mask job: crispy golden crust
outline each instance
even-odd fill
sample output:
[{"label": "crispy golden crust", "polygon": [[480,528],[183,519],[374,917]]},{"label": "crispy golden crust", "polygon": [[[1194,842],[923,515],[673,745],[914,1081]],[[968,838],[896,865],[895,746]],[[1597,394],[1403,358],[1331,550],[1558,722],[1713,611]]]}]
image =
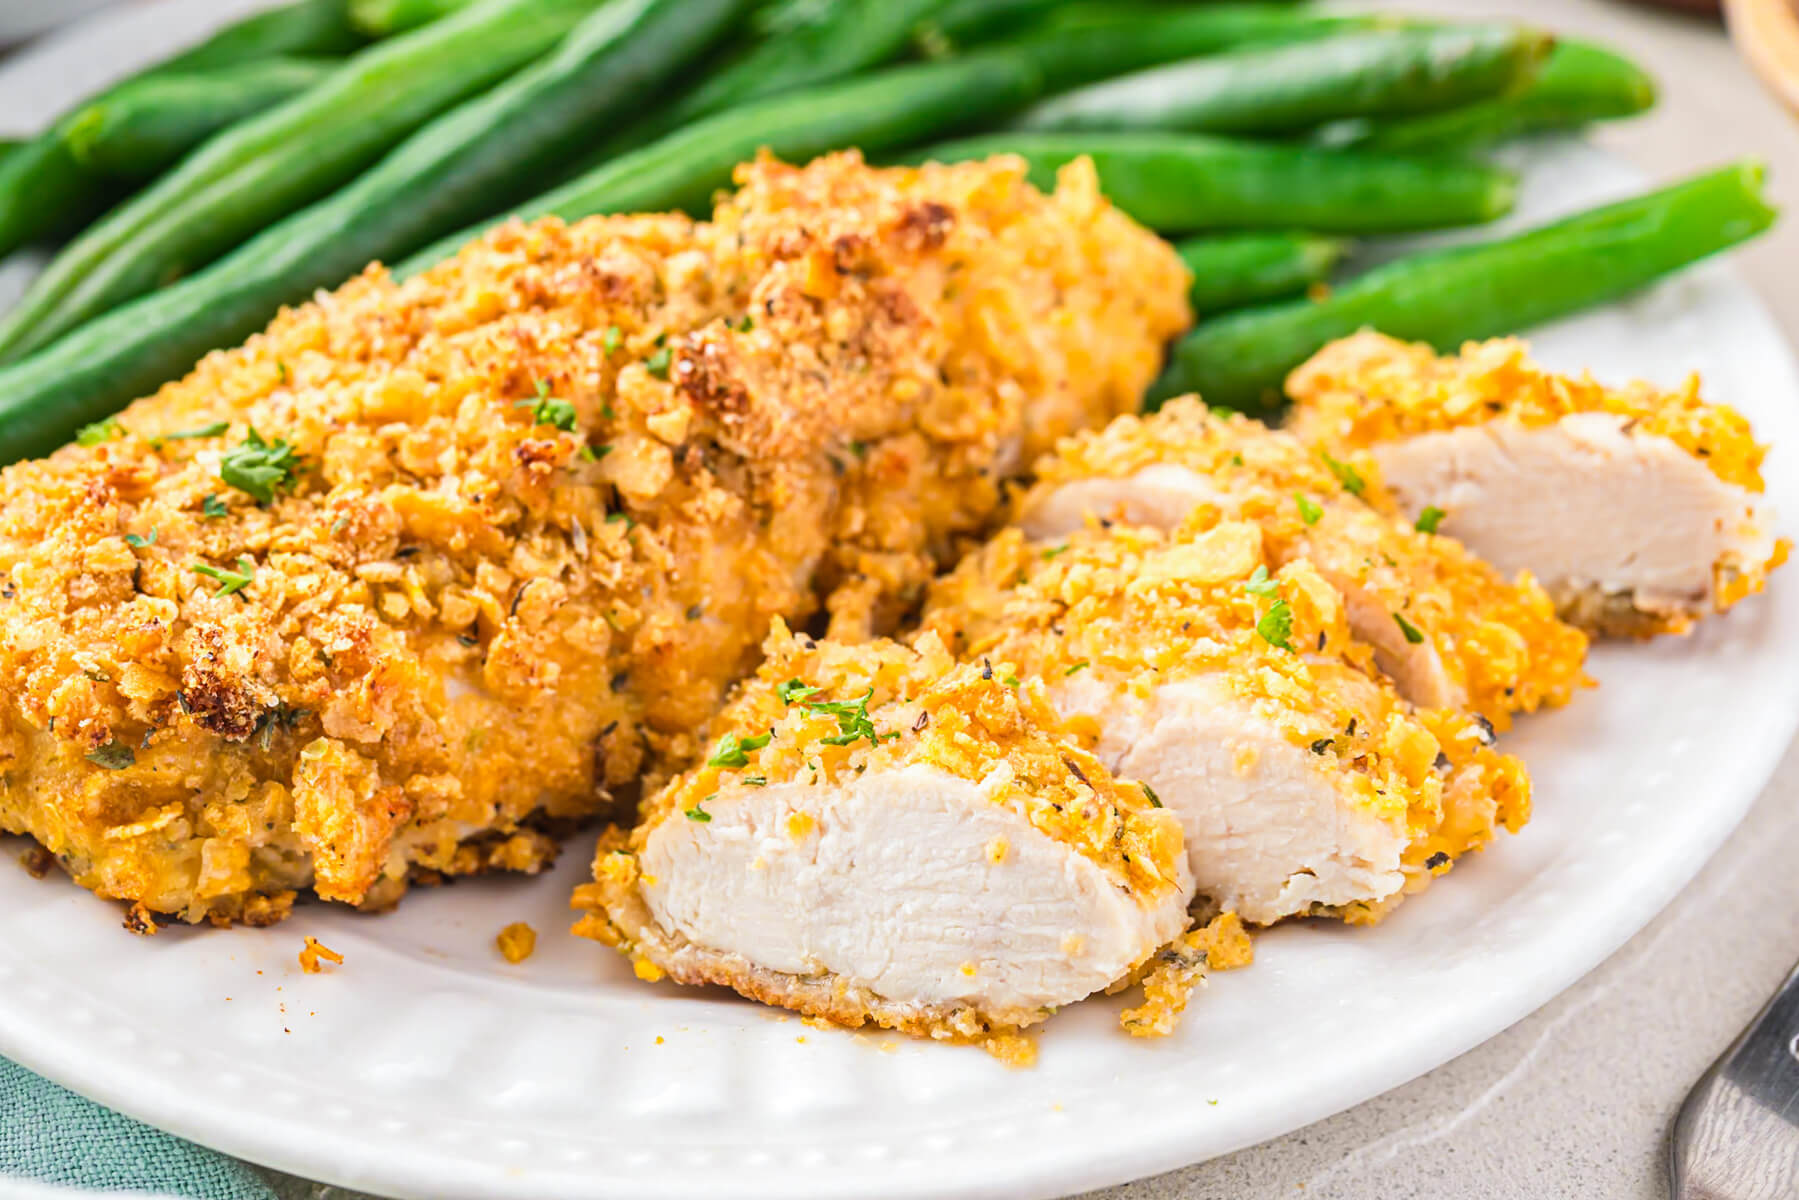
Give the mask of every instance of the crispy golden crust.
[{"label": "crispy golden crust", "polygon": [[[1529,781],[1522,762],[1491,750],[1492,729],[1484,720],[1451,710],[1414,710],[1372,666],[1371,651],[1348,634],[1343,599],[1305,558],[1271,569],[1260,527],[1246,522],[1209,522],[1204,517],[1169,534],[1140,527],[1088,528],[1051,547],[1032,544],[1016,529],[1005,531],[933,587],[923,626],[965,657],[1015,663],[1020,676],[1056,683],[1087,671],[1124,695],[1146,699],[1162,685],[1199,676],[1218,681],[1289,741],[1312,751],[1334,774],[1344,801],[1406,828],[1410,840],[1402,862],[1411,889],[1442,871],[1455,856],[1485,844],[1498,824],[1515,831],[1529,818]],[[1099,731],[1077,717],[1070,726],[1096,740]],[[1338,914],[1354,919],[1370,915],[1359,910]]]},{"label": "crispy golden crust", "polygon": [[1019,499],[1018,512],[1026,513],[1065,484],[1088,479],[1125,479],[1154,466],[1182,466],[1205,479],[1220,501],[1193,514],[1187,528],[1195,531],[1227,516],[1257,524],[1271,569],[1305,558],[1338,590],[1357,592],[1394,616],[1393,633],[1430,642],[1460,702],[1505,729],[1512,714],[1565,704],[1588,681],[1582,669],[1588,642],[1580,630],[1558,619],[1552,599],[1527,575],[1511,583],[1452,539],[1421,532],[1396,515],[1373,469],[1336,469],[1294,437],[1237,414],[1214,415],[1195,398],[1174,399],[1153,416],[1119,418],[1103,429],[1070,437],[1037,465],[1038,484]]},{"label": "crispy golden crust", "polygon": [[[1427,344],[1401,342],[1369,330],[1327,345],[1288,377],[1287,391],[1294,401],[1287,427],[1308,443],[1334,449],[1371,470],[1370,450],[1379,444],[1423,433],[1503,421],[1527,427],[1547,426],[1573,414],[1595,412],[1627,418],[1634,433],[1664,438],[1701,462],[1722,482],[1754,495],[1765,491],[1760,469],[1768,448],[1756,442],[1748,420],[1731,406],[1703,401],[1697,374],[1671,392],[1641,381],[1611,388],[1586,375],[1577,378],[1550,373],[1529,358],[1527,344],[1514,338],[1467,344],[1457,356],[1439,356]],[[1639,608],[1631,597],[1589,588],[1560,588],[1554,598],[1560,616],[1596,636],[1646,637],[1689,630],[1700,612],[1684,608]],[[1747,560],[1734,553],[1712,564],[1711,608],[1719,613],[1764,588],[1770,573],[1786,561],[1791,543],[1776,538],[1771,554]]]},{"label": "crispy golden crust", "polygon": [[[1183,271],[1170,249],[1105,206],[1087,173],[1048,198],[1026,185],[1017,162],[876,171],[843,154],[798,169],[760,161],[709,224],[663,215],[507,226],[404,286],[374,268],[119,415],[120,437],[9,468],[0,479],[1,825],[42,841],[86,887],[189,919],[277,919],[298,888],[369,907],[392,902],[415,870],[535,869],[553,848],[539,820],[578,818],[647,771],[682,762],[774,617],[803,618],[823,600],[850,629],[891,622],[957,542],[991,519],[1003,476],[1058,436],[1127,408],[1155,370],[1162,342],[1186,322]],[[254,431],[298,455],[291,483],[263,505],[221,480],[221,461]],[[252,576],[229,595],[195,566]],[[164,441],[222,421],[227,432]]]},{"label": "crispy golden crust", "polygon": [[[1178,824],[1134,782],[1116,780],[1092,754],[1075,744],[1038,685],[1018,686],[1006,664],[958,664],[936,638],[927,633],[912,647],[885,640],[853,645],[795,637],[778,625],[764,647],[767,656],[756,677],[744,683],[711,728],[718,741],[709,760],[681,774],[644,805],[643,820],[627,839],[608,841],[596,859],[596,883],[578,890],[575,907],[589,911],[575,931],[617,947],[634,959],[640,974],[726,985],[749,997],[844,1024],[872,1023],[932,1037],[966,1039],[1036,1023],[1049,1015],[1045,1010],[897,1003],[849,980],[793,977],[692,943],[655,923],[640,894],[637,855],[662,821],[710,818],[768,786],[792,783],[835,788],[863,775],[924,765],[970,782],[1002,778],[990,801],[1017,811],[1035,828],[1101,867],[1118,887],[1154,901],[1177,889],[1184,852]],[[846,746],[830,743],[845,736],[845,722],[824,705],[865,703],[866,734]],[[790,836],[805,837],[812,819],[798,810],[787,819]]]},{"label": "crispy golden crust", "polygon": [[1577,378],[1550,373],[1530,359],[1526,342],[1511,338],[1468,343],[1457,356],[1438,356],[1428,344],[1403,342],[1366,330],[1328,345],[1290,374],[1285,388],[1295,405],[1288,425],[1305,440],[1360,449],[1402,437],[1504,420],[1527,426],[1549,425],[1573,413],[1602,412],[1627,417],[1644,433],[1665,437],[1704,462],[1719,479],[1758,494],[1764,489],[1759,469],[1768,448],[1756,443],[1748,420],[1730,406],[1703,401],[1697,375],[1689,376],[1680,389],[1668,391],[1639,380],[1611,388],[1586,375]]}]

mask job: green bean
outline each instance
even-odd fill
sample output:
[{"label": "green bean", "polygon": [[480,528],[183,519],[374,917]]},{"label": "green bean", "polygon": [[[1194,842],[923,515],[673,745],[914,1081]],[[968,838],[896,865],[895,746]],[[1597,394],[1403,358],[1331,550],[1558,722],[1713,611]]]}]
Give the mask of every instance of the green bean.
[{"label": "green bean", "polygon": [[1193,391],[1213,405],[1250,410],[1274,409],[1287,374],[1328,342],[1367,327],[1449,351],[1468,340],[1512,333],[1610,300],[1644,286],[1663,275],[1768,229],[1776,214],[1761,194],[1762,167],[1746,161],[1505,239],[1401,258],[1334,289],[1328,298],[1236,312],[1199,325],[1178,344],[1167,370],[1151,391],[1152,403]]},{"label": "green bean", "polygon": [[756,44],[647,117],[634,123],[591,157],[588,165],[595,166],[626,151],[648,144],[701,117],[760,98],[844,78],[899,56],[906,47],[916,22],[942,6],[945,0],[838,0],[812,21],[794,26]]},{"label": "green bean", "polygon": [[[112,198],[112,182],[83,168],[72,155],[66,140],[69,123],[79,112],[56,121],[49,130],[21,145],[16,153],[0,161],[0,256],[25,243],[78,226]],[[344,12],[345,0],[301,0],[228,26],[205,41],[116,86],[97,99],[102,100],[146,78],[165,73],[194,72],[227,67],[279,55],[322,55],[341,52],[355,43]]]},{"label": "green bean", "polygon": [[964,50],[970,45],[1016,32],[1053,11],[1058,0],[951,0],[937,14],[917,24],[915,39],[933,57],[941,57]]},{"label": "green bean", "polygon": [[202,42],[153,68],[152,72],[189,72],[204,71],[276,57],[324,57],[348,53],[363,43],[349,23],[346,0],[299,0],[261,12],[221,29]]},{"label": "green bean", "polygon": [[467,7],[472,0],[350,0],[350,22],[360,33],[372,38],[384,38],[407,32]]},{"label": "green bean", "polygon": [[[926,64],[891,68],[852,80],[762,100],[706,118],[644,148],[624,155],[516,209],[513,215],[529,220],[553,214],[569,221],[596,214],[671,209],[702,210],[716,191],[729,186],[735,167],[764,148],[785,159],[802,161],[834,149],[855,145],[870,154],[1016,109],[1040,91],[1040,76],[1019,57],[995,52]],[[482,230],[475,227],[438,242],[400,265],[397,273],[404,278],[446,257]]]},{"label": "green bean", "polygon": [[217,131],[286,100],[325,78],[337,66],[332,60],[276,58],[191,74],[156,74],[122,86],[70,116],[64,131],[69,152],[83,168],[118,178],[140,180],[154,177]]},{"label": "green bean", "polygon": [[1593,122],[1633,115],[1653,106],[1657,94],[1654,79],[1634,63],[1602,47],[1577,41],[1559,41],[1534,79],[1517,93],[1437,113],[1370,121],[1353,121],[1322,130],[1319,139],[1327,144],[1401,153],[1448,151],[1476,152],[1507,140],[1539,133],[1578,128]]},{"label": "green bean", "polygon": [[0,361],[13,361],[84,322],[210,261],[246,236],[343,184],[429,118],[500,80],[554,45],[597,0],[485,0],[460,13],[352,56],[322,84],[217,136],[164,177],[112,212],[64,249],[0,326]]},{"label": "green bean", "polygon": [[1060,167],[1084,155],[1094,162],[1103,190],[1120,209],[1154,230],[1174,233],[1208,229],[1305,228],[1327,233],[1380,233],[1484,222],[1508,212],[1515,195],[1515,177],[1496,167],[1457,160],[1406,158],[1243,142],[1197,135],[1132,132],[1115,134],[1000,132],[912,152],[907,161],[968,159],[1015,152],[1028,162],[1033,183],[1048,188]]},{"label": "green bean", "polygon": [[1327,279],[1350,247],[1343,239],[1308,233],[1275,232],[1216,235],[1185,240],[1175,247],[1194,276],[1190,295],[1195,311],[1203,315],[1296,295]]},{"label": "green bean", "polygon": [[1350,31],[1391,25],[1390,18],[1318,15],[1307,9],[1268,3],[1234,4],[1221,3],[1189,8],[1173,7],[1131,15],[1098,13],[1078,21],[1052,22],[1009,40],[994,43],[992,49],[1019,52],[1034,61],[1045,76],[1046,91],[1056,92],[1147,67],[1250,45],[1302,41]]},{"label": "green bean", "polygon": [[1109,80],[1042,101],[1009,123],[1012,128],[1067,131],[1144,129],[1247,134],[1281,134],[1311,128],[1333,119],[1433,112],[1498,95],[1526,80],[1550,48],[1548,36],[1509,26],[1466,26],[1349,33],[1290,45],[1250,46],[1225,54],[1179,62]]}]

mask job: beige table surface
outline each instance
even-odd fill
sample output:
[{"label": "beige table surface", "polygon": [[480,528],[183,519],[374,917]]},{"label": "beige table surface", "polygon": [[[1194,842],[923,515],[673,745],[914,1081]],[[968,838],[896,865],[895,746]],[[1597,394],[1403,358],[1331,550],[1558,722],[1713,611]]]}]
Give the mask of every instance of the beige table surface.
[{"label": "beige table surface", "polygon": [[[1661,1175],[1669,1122],[1687,1088],[1759,1007],[1799,954],[1799,804],[1799,752],[1790,751],[1771,785],[1736,834],[1666,912],[1601,967],[1543,1009],[1484,1045],[1400,1089],[1281,1139],[1181,1171],[1094,1194],[1107,1200],[1344,1198],[1348,1200],[1581,1198],[1647,1200],[1668,1194]],[[1791,336],[1799,342],[1799,125],[1775,107],[1714,27],[1682,18],[1646,14],[1612,0],[1395,0],[1389,7],[1452,15],[1526,18],[1564,32],[1602,36],[1645,62],[1663,82],[1663,102],[1653,115],[1598,134],[1600,141],[1662,179],[1743,154],[1759,155],[1774,169],[1772,192],[1794,218],[1737,259]],[[284,1200],[354,1200],[354,1193],[283,1176],[273,1179]],[[258,0],[226,0],[222,7],[242,7]],[[34,114],[6,114],[26,127]]]}]

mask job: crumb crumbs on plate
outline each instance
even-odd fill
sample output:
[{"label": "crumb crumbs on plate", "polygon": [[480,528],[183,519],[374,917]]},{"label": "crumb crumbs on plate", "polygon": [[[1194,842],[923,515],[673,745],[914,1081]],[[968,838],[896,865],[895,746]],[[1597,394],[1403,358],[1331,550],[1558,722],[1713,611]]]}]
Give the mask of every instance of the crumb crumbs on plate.
[{"label": "crumb crumbs on plate", "polygon": [[980,1043],[985,1050],[1007,1066],[1013,1068],[1028,1068],[1035,1065],[1037,1058],[1037,1044],[1035,1038],[1025,1034],[1013,1033],[991,1035]]},{"label": "crumb crumbs on plate", "polygon": [[315,938],[309,935],[304,938],[304,945],[298,956],[298,961],[304,973],[317,974],[323,970],[321,962],[328,962],[334,965],[341,965],[344,960],[343,955],[323,945]]},{"label": "crumb crumbs on plate", "polygon": [[496,938],[496,946],[503,957],[511,964],[518,964],[531,956],[535,950],[537,935],[535,929],[526,922],[514,922],[502,929]]}]

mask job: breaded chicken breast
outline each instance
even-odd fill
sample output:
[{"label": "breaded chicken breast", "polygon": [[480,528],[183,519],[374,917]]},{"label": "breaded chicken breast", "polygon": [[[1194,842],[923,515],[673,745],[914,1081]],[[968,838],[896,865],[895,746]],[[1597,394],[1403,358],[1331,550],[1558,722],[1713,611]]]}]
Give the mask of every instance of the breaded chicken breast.
[{"label": "breaded chicken breast", "polygon": [[1089,171],[1073,170],[1053,197],[1029,187],[1017,160],[879,171],[841,154],[801,168],[754,163],[709,223],[660,215],[506,226],[404,286],[377,269],[295,311],[53,455],[0,473],[0,828],[33,836],[82,884],[148,914],[264,922],[281,917],[299,889],[366,908],[392,902],[418,873],[537,868],[553,852],[552,826],[589,815],[645,775],[681,766],[776,617],[799,621],[826,603],[846,629],[875,631],[914,601],[940,562],[995,515],[1004,479],[1062,435],[1131,407],[1187,316],[1184,270],[1171,249],[1106,206]]},{"label": "breaded chicken breast", "polygon": [[1372,921],[1463,853],[1486,844],[1497,825],[1516,831],[1529,815],[1529,784],[1521,763],[1493,750],[1490,724],[1452,709],[1413,709],[1372,665],[1373,650],[1351,636],[1346,598],[1304,557],[1277,564],[1261,526],[1203,511],[1170,533],[1140,526],[1086,527],[1048,544],[1007,529],[933,588],[923,625],[966,660],[1013,663],[1018,681],[1041,680],[1055,706],[1117,776],[1139,780],[1180,820],[1197,892],[1259,925],[1296,915],[1335,914],[1354,922]]},{"label": "breaded chicken breast", "polygon": [[1040,541],[1071,532],[1095,518],[1173,529],[1201,507],[1259,526],[1271,568],[1304,558],[1343,596],[1350,633],[1373,648],[1375,661],[1408,700],[1421,707],[1468,708],[1504,729],[1513,713],[1565,704],[1582,684],[1586,637],[1556,617],[1551,599],[1526,573],[1513,583],[1449,538],[1433,535],[1394,515],[1378,479],[1310,450],[1293,436],[1241,416],[1213,414],[1194,397],[1172,400],[1153,416],[1123,416],[1102,430],[1073,436],[1037,464],[1038,483],[1017,503],[1017,520],[1027,536]]},{"label": "breaded chicken breast", "polygon": [[1636,636],[1682,632],[1707,611],[1721,611],[1762,588],[1769,573],[1785,559],[1788,544],[1774,534],[1759,469],[1765,453],[1741,413],[1701,399],[1696,376],[1672,392],[1639,381],[1620,387],[1549,373],[1529,359],[1524,343],[1510,339],[1467,345],[1459,356],[1439,357],[1428,347],[1365,332],[1329,345],[1291,374],[1286,389],[1295,402],[1288,425],[1299,437],[1342,453],[1370,455],[1401,509],[1412,518],[1431,511],[1440,517],[1439,529],[1507,573],[1530,570],[1553,596],[1565,618],[1597,634]]},{"label": "breaded chicken breast", "polygon": [[712,754],[646,803],[642,822],[629,836],[601,843],[595,883],[577,892],[576,905],[589,910],[576,929],[629,953],[643,978],[726,985],[749,997],[853,1026],[868,1022],[930,1036],[964,1038],[1018,1029],[1126,978],[1186,930],[1191,884],[1178,823],[1137,784],[1116,780],[1093,755],[1073,744],[1038,684],[1006,682],[999,666],[961,665],[929,634],[913,648],[885,640],[849,645],[794,637],[778,629],[762,668],[719,717]]}]

